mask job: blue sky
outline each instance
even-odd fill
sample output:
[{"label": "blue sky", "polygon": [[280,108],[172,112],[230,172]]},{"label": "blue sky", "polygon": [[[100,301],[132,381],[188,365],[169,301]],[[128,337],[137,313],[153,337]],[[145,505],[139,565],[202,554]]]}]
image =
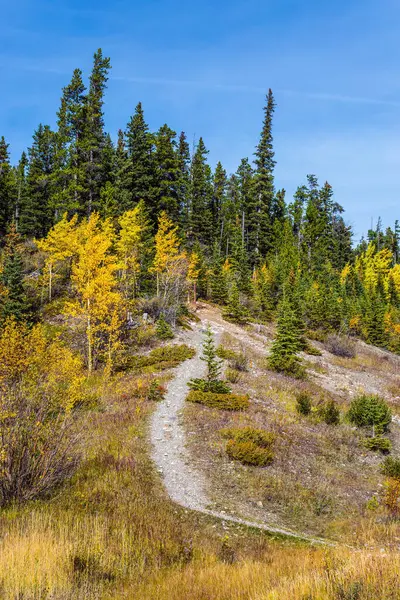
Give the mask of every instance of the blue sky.
[{"label": "blue sky", "polygon": [[178,0],[95,0],[22,0],[12,3],[0,0],[0,73],[2,83],[0,97],[0,135],[6,135],[14,161],[29,143],[33,130],[41,122],[53,125],[62,87],[67,84],[75,66],[90,71],[93,52],[99,47],[111,58],[113,67],[106,99],[106,125],[114,138],[118,127],[124,127],[139,100],[143,103],[146,118],[153,130],[165,122],[178,131],[185,130],[191,143],[202,135],[210,152],[210,163],[221,160],[228,172],[235,171],[243,155],[251,157],[260,132],[265,91],[272,87],[278,106],[273,127],[277,163],[276,183],[291,195],[308,173],[314,173],[323,181],[328,180],[334,188],[336,200],[345,206],[347,220],[353,225],[357,239],[380,214],[386,225],[399,218],[400,166],[400,80],[398,76],[400,24],[400,3],[396,0],[338,0],[204,0],[197,2]]}]

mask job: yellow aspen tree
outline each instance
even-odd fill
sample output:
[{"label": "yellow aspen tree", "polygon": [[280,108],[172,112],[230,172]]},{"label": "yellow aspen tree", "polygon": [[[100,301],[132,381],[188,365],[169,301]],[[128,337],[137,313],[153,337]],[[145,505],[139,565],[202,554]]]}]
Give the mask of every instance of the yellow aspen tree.
[{"label": "yellow aspen tree", "polygon": [[77,245],[77,217],[75,214],[69,221],[67,218],[67,213],[65,213],[62,218],[49,232],[46,238],[40,240],[36,240],[36,246],[45,253],[46,257],[45,262],[45,272],[47,276],[48,284],[48,300],[52,301],[52,291],[54,274],[56,266],[61,263],[72,257],[76,251]]},{"label": "yellow aspen tree", "polygon": [[[200,275],[201,269],[200,255],[195,251],[190,254],[188,265],[188,271],[187,278],[189,283],[193,285],[193,299],[195,305],[197,301],[197,283]],[[188,292],[188,302],[190,302],[190,292]]]},{"label": "yellow aspen tree", "polygon": [[140,201],[135,208],[124,213],[118,220],[120,230],[116,245],[117,253],[122,265],[122,279],[125,296],[128,297],[130,287],[132,297],[135,297],[137,286],[137,279],[140,272],[142,259],[145,248],[145,238],[146,234],[149,230],[149,223],[146,217],[144,202]]},{"label": "yellow aspen tree", "polygon": [[71,279],[77,298],[66,307],[71,315],[81,317],[85,322],[87,349],[87,363],[89,374],[93,370],[99,350],[104,349],[110,360],[112,355],[110,344],[114,346],[118,337],[117,333],[122,325],[122,315],[123,300],[117,289],[117,282],[116,273],[120,267],[117,257],[111,253],[114,237],[114,232],[109,220],[101,222],[98,214],[93,213],[88,220],[84,220],[79,227],[78,236],[77,259],[73,262]]},{"label": "yellow aspen tree", "polygon": [[[149,271],[156,273],[157,281],[157,297],[160,297],[160,286],[161,276],[164,275],[168,278],[175,271],[178,261],[183,257],[179,253],[179,240],[177,232],[178,228],[168,216],[166,212],[162,211],[158,220],[158,230],[155,237],[155,255],[153,264]],[[164,286],[164,296],[166,293],[166,286]]]}]

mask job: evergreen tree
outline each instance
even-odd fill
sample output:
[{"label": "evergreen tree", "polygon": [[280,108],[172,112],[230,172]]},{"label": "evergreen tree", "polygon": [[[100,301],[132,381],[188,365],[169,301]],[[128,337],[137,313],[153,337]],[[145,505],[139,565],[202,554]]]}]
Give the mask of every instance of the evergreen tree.
[{"label": "evergreen tree", "polygon": [[9,147],[3,136],[0,139],[0,236],[4,236],[6,233],[8,225],[12,217],[15,194],[15,183],[14,174],[9,159]]},{"label": "evergreen tree", "polygon": [[192,241],[197,241],[209,247],[213,229],[211,212],[210,207],[212,192],[211,171],[206,159],[208,152],[205,146],[202,138],[200,138],[191,165],[190,216],[190,230]]},{"label": "evergreen tree", "polygon": [[83,176],[83,196],[85,212],[89,217],[93,210],[98,210],[100,206],[100,190],[105,183],[104,162],[104,153],[107,148],[107,137],[104,132],[104,119],[103,112],[104,96],[110,68],[110,59],[103,56],[102,50],[98,49],[94,55],[93,66],[88,93],[84,100],[84,135],[79,141],[79,146],[81,153]]},{"label": "evergreen tree", "polygon": [[183,232],[188,235],[189,224],[190,220],[190,152],[185,133],[181,132],[179,139],[177,152],[178,156],[178,168],[179,172],[177,192],[178,192],[178,198],[180,221]]},{"label": "evergreen tree", "polygon": [[275,194],[274,183],[274,170],[275,164],[273,146],[272,125],[272,121],[275,108],[275,102],[272,91],[270,88],[267,97],[267,103],[264,109],[264,118],[263,127],[260,140],[255,153],[255,162],[256,168],[254,184],[255,184],[254,203],[250,208],[249,221],[249,249],[257,261],[261,259],[272,249],[272,244],[273,218],[272,211]]},{"label": "evergreen tree", "polygon": [[276,337],[272,345],[271,352],[268,358],[268,366],[274,370],[298,377],[304,373],[298,354],[302,348],[302,334],[299,328],[298,317],[291,301],[287,286],[286,285],[279,305]]},{"label": "evergreen tree", "polygon": [[28,311],[28,305],[24,287],[23,276],[23,263],[19,248],[19,237],[14,228],[11,231],[6,237],[6,244],[4,252],[3,267],[0,277],[0,281],[4,289],[1,300],[0,307],[1,320],[3,321],[8,318],[13,318],[20,322],[26,319]]},{"label": "evergreen tree", "polygon": [[180,161],[176,146],[176,133],[165,124],[159,130],[155,137],[155,152],[154,156],[157,191],[157,203],[156,207],[157,213],[164,211],[168,214],[170,218],[176,222],[179,222],[179,195],[180,167]]},{"label": "evergreen tree", "polygon": [[20,160],[15,170],[16,191],[14,212],[15,226],[16,232],[19,232],[19,228],[21,208],[27,204],[28,194],[26,176],[26,172],[28,164],[28,160],[27,156],[24,151],[21,156]]},{"label": "evergreen tree", "polygon": [[224,210],[224,206],[226,199],[227,175],[220,162],[218,162],[213,177],[213,191],[211,199],[211,216],[213,229],[211,242],[222,241],[222,232],[221,228],[222,224],[222,217]]},{"label": "evergreen tree", "polygon": [[125,180],[123,184],[129,193],[129,201],[126,209],[132,209],[138,201],[143,200],[154,225],[157,220],[157,211],[155,179],[154,142],[153,138],[144,119],[142,104],[140,102],[135,109],[135,113],[128,124],[126,132],[126,144],[128,156],[128,167],[125,172]]},{"label": "evergreen tree", "polygon": [[240,296],[239,289],[236,281],[233,281],[229,294],[229,299],[227,307],[223,314],[223,317],[228,320],[236,323],[243,324],[247,323],[248,319],[248,312],[243,305],[241,301]]},{"label": "evergreen tree", "polygon": [[38,125],[40,126],[34,134],[32,147],[28,151],[29,159],[27,177],[27,194],[21,208],[19,223],[19,229],[22,234],[29,237],[44,237],[53,225],[54,216],[52,203],[53,191],[53,183],[55,148],[54,141],[55,137],[49,126]]}]

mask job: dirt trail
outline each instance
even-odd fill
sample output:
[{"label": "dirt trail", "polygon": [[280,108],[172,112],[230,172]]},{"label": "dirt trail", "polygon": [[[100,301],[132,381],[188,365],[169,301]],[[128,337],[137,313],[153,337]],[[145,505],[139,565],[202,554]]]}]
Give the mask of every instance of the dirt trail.
[{"label": "dirt trail", "polygon": [[169,384],[167,393],[163,401],[159,405],[153,416],[151,426],[152,457],[163,480],[167,491],[172,500],[185,508],[193,510],[227,521],[264,530],[273,533],[288,536],[319,544],[334,545],[328,541],[299,534],[288,529],[283,529],[269,524],[246,520],[236,516],[216,511],[210,504],[206,491],[206,483],[204,475],[190,464],[190,458],[186,445],[186,438],[181,415],[188,389],[187,384],[192,377],[202,377],[206,366],[200,359],[204,328],[207,321],[211,324],[217,343],[221,335],[226,330],[240,338],[246,339],[246,344],[257,346],[261,349],[263,343],[250,339],[239,327],[221,322],[217,316],[208,310],[200,311],[201,323],[192,324],[193,330],[182,335],[180,340],[195,348],[197,353],[194,358],[186,361],[175,370],[175,377]]}]

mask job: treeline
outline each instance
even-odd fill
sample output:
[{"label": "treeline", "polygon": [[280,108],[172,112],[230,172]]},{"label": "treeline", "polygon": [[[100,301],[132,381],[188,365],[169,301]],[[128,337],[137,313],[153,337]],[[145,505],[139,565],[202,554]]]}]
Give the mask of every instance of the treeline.
[{"label": "treeline", "polygon": [[[380,223],[354,250],[351,229],[343,218],[344,208],[335,201],[332,188],[327,182],[320,186],[316,177],[310,174],[291,199],[286,198],[285,190],[276,188],[274,175],[275,161],[272,132],[275,103],[272,91],[268,90],[262,130],[253,161],[243,158],[235,174],[228,175],[220,162],[213,170],[207,161],[207,149],[201,137],[191,154],[184,131],[178,135],[166,123],[156,132],[149,131],[140,102],[125,129],[119,131],[116,145],[105,129],[102,109],[111,61],[97,50],[87,88],[81,70],[75,70],[71,81],[63,90],[55,132],[48,125],[40,125],[33,135],[32,145],[15,166],[10,163],[8,143],[2,137],[0,143],[0,233],[3,242],[1,284],[1,318],[35,319],[44,305],[60,294],[79,296],[74,269],[92,246],[84,246],[84,228],[102,232],[105,251],[98,266],[114,264],[112,275],[116,290],[128,305],[127,313],[138,298],[156,296],[162,302],[165,315],[173,319],[189,288],[191,298],[196,295],[228,306],[227,315],[242,321],[252,316],[267,320],[275,318],[285,285],[296,299],[296,311],[306,328],[354,333],[375,344],[400,351],[400,226],[383,230]],[[172,245],[179,260],[166,278],[160,247]],[[168,291],[160,289],[168,279]],[[70,236],[76,240],[68,247]]]}]

